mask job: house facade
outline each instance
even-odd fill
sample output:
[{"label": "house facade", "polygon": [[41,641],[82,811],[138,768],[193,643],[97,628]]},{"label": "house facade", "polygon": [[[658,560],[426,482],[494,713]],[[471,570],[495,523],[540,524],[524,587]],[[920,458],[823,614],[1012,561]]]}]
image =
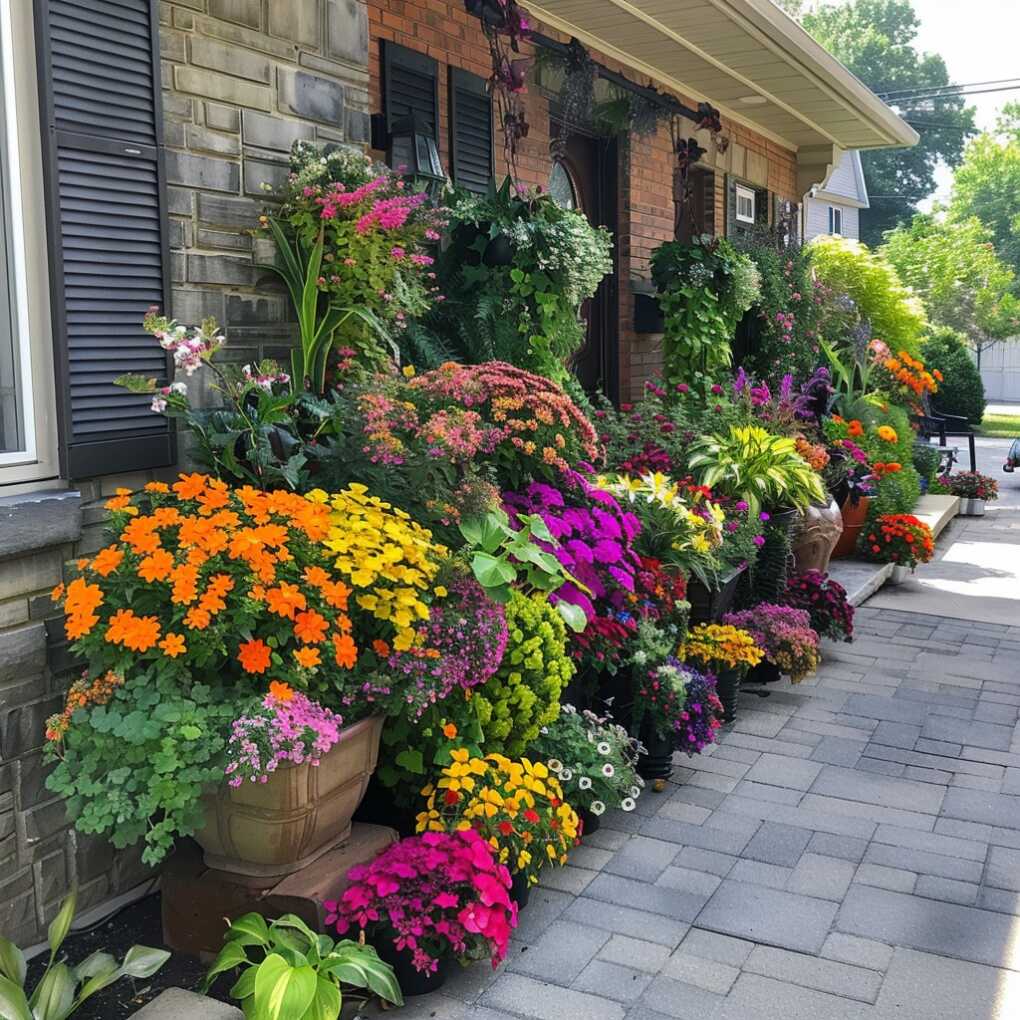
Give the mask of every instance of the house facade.
[{"label": "house facade", "polygon": [[[144,399],[111,384],[123,372],[167,376],[163,353],[139,327],[146,308],[157,304],[185,324],[213,315],[227,332],[225,356],[244,362],[285,353],[295,333],[286,295],[261,266],[273,255],[251,232],[267,194],[286,175],[289,146],[297,139],[371,146],[373,114],[383,128],[410,111],[431,128],[444,170],[462,186],[480,188],[506,172],[500,125],[485,84],[493,69],[481,23],[459,2],[408,0],[27,0],[0,5],[2,78],[0,184],[5,272],[0,275],[0,932],[22,944],[37,941],[70,883],[78,883],[82,909],[125,895],[149,877],[133,849],[113,852],[104,840],[82,837],[68,827],[64,804],[44,789],[43,721],[62,706],[67,681],[81,665],[70,655],[47,596],[69,559],[99,547],[103,496],[175,472],[181,451],[175,433]],[[658,336],[641,331],[636,308],[653,248],[678,234],[732,234],[791,213],[813,186],[824,184],[846,149],[912,144],[916,135],[769,1],[543,0],[527,5],[534,31],[521,56],[581,47],[601,78],[672,110],[685,138],[696,138],[703,154],[691,172],[691,213],[678,221],[674,191],[676,157],[668,122],[645,134],[596,135],[566,114],[555,81],[537,73],[523,98],[530,126],[518,157],[519,181],[548,189],[614,231],[616,269],[588,310],[587,380],[620,400],[635,395],[659,363]],[[699,129],[695,118],[703,101],[721,113],[721,130]]]},{"label": "house facade", "polygon": [[803,233],[805,242],[822,235],[840,236],[855,240],[860,240],[860,211],[870,206],[859,150],[850,150],[842,154],[826,183],[813,189],[803,198]]}]

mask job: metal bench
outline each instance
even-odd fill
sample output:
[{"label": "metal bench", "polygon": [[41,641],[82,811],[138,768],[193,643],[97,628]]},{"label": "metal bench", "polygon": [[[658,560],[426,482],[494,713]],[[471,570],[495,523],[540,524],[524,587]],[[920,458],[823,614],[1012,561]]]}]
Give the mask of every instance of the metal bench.
[{"label": "metal bench", "polygon": [[[948,448],[948,438],[959,438],[967,440],[971,472],[977,470],[976,459],[975,433],[964,416],[945,415],[932,411],[928,413],[913,417],[918,426],[918,436],[928,441],[937,437],[939,447]],[[954,448],[954,452],[951,463],[957,460],[958,448]]]}]

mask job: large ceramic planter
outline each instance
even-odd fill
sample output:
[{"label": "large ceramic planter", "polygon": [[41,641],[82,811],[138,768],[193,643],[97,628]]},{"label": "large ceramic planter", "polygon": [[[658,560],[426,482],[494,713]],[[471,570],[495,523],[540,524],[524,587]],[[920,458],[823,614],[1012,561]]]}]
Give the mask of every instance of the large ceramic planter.
[{"label": "large ceramic planter", "polygon": [[982,499],[966,498],[961,498],[960,503],[959,514],[965,516],[983,517],[985,514],[986,501]]},{"label": "large ceramic planter", "polygon": [[866,524],[870,502],[870,496],[861,496],[856,505],[848,498],[842,505],[841,514],[843,525],[843,531],[836,543],[831,554],[831,559],[847,558],[853,555],[856,549],[860,533]]},{"label": "large ceramic planter", "polygon": [[811,506],[806,510],[797,527],[793,537],[792,550],[797,572],[802,573],[811,569],[826,573],[832,552],[843,532],[843,521],[840,509],[834,501],[830,500],[827,506]]},{"label": "large ceramic planter", "polygon": [[712,622],[719,619],[730,610],[736,594],[743,568],[738,568],[720,578],[719,588],[709,588],[696,578],[692,576],[688,582],[687,599],[691,606],[690,619],[692,623]]},{"label": "large ceramic planter", "polygon": [[194,837],[203,848],[205,863],[209,868],[262,878],[288,875],[306,866],[349,836],[353,812],[358,808],[377,763],[383,717],[370,717],[342,730],[340,740],[315,766],[284,764],[263,783],[247,783],[235,788],[226,785],[203,798],[205,825]]}]

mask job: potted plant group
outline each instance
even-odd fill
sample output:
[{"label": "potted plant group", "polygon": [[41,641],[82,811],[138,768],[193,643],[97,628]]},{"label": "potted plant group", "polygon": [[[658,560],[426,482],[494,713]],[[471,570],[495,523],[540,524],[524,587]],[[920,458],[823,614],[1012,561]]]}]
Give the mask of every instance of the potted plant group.
[{"label": "potted plant group", "polygon": [[426,617],[443,552],[418,525],[397,515],[357,486],[331,497],[230,487],[217,479],[192,473],[171,484],[151,482],[137,495],[122,490],[108,504],[112,543],[76,564],[77,575],[53,593],[67,614],[66,633],[88,664],[87,675],[70,689],[64,711],[48,721],[48,758],[57,763],[46,783],[66,797],[80,832],[107,833],[118,848],[144,838],[146,863],[159,863],[179,835],[196,835],[214,866],[268,879],[306,864],[345,836],[376,763],[383,709],[402,694],[384,673],[390,648],[410,647],[416,640],[415,620]]},{"label": "potted plant group", "polygon": [[750,634],[764,654],[764,660],[749,671],[746,679],[764,683],[773,682],[786,673],[795,684],[816,671],[820,661],[818,634],[811,627],[810,614],[805,610],[783,605],[761,603],[751,608],[725,616],[722,622],[744,630]]},{"label": "potted plant group", "polygon": [[392,965],[404,995],[413,996],[436,990],[443,982],[450,964],[457,959],[465,962],[489,958],[495,969],[506,955],[511,933],[517,923],[517,905],[510,899],[511,874],[487,839],[471,828],[449,833],[431,831],[393,843],[370,863],[354,867],[347,874],[349,884],[338,901],[326,901],[326,923],[343,935],[354,929],[368,933],[381,959]]},{"label": "potted plant group", "polygon": [[960,514],[966,516],[984,516],[987,502],[998,500],[998,484],[995,479],[977,472],[961,472],[940,476],[938,480],[939,488],[960,499]]},{"label": "potted plant group", "polygon": [[672,657],[635,677],[632,712],[635,727],[642,736],[642,753],[637,766],[643,778],[654,781],[658,790],[672,771],[673,750],[679,749],[691,756],[715,740],[715,732],[721,724],[723,706],[717,695],[714,677],[702,673]]},{"label": "potted plant group", "polygon": [[540,871],[547,864],[565,865],[568,852],[579,836],[579,817],[566,801],[559,781],[545,763],[524,758],[513,760],[501,754],[490,754],[481,758],[462,747],[451,750],[449,763],[441,771],[436,783],[427,785],[421,793],[427,798],[425,808],[417,817],[418,832],[446,832],[471,827],[498,849],[498,862],[507,866],[513,877],[513,896],[519,907],[526,905],[531,886],[537,883]]},{"label": "potted plant group", "polygon": [[894,564],[889,583],[900,584],[905,580],[908,573],[913,571],[919,563],[929,562],[934,557],[934,540],[930,528],[913,515],[905,514],[888,514],[877,517],[862,536],[860,548],[866,558],[881,562]]},{"label": "potted plant group", "polygon": [[639,745],[623,727],[588,710],[577,711],[571,704],[563,704],[557,719],[542,729],[531,750],[533,757],[544,761],[559,782],[565,799],[581,817],[581,835],[591,834],[599,828],[601,817],[606,810],[618,808],[626,812],[632,811],[644,785],[637,769]]},{"label": "potted plant group", "polygon": [[745,630],[726,624],[700,624],[692,628],[679,652],[684,661],[691,661],[703,671],[716,677],[716,691],[723,708],[723,721],[729,723],[735,720],[741,680],[748,670],[761,662],[764,654],[752,635]]}]

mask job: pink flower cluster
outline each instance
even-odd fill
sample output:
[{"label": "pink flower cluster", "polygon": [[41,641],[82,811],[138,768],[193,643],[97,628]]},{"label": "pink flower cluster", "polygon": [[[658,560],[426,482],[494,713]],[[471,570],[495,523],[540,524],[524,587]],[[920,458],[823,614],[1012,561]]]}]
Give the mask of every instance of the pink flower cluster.
[{"label": "pink flower cluster", "polygon": [[[224,342],[223,336],[217,333],[209,335],[202,327],[195,327],[189,336],[187,327],[170,321],[163,327],[150,328],[150,332],[155,336],[161,347],[171,353],[176,367],[183,370],[187,376],[191,376]],[[150,308],[149,316],[154,313]]]},{"label": "pink flower cluster", "polygon": [[261,372],[250,364],[246,364],[241,370],[242,376],[245,382],[253,384],[270,393],[274,384],[287,385],[290,381],[290,375],[284,372],[270,373]]},{"label": "pink flower cluster", "polygon": [[270,775],[283,763],[318,765],[320,758],[339,741],[343,721],[341,717],[301,694],[288,688],[282,697],[270,692],[252,709],[234,721],[227,749],[228,762],[224,770],[232,787],[238,787],[247,779],[252,782],[266,783]]},{"label": "pink flower cluster", "polygon": [[168,405],[168,397],[175,395],[184,396],[187,391],[187,385],[182,382],[174,382],[169,385],[158,388],[153,394],[151,406],[151,410],[156,413],[163,413]]},{"label": "pink flower cluster", "polygon": [[495,969],[506,955],[511,932],[517,925],[517,904],[510,899],[511,876],[507,868],[497,862],[495,851],[476,831],[470,830],[447,834],[431,832],[401,840],[387,848],[373,862],[350,869],[347,876],[350,884],[338,901],[325,901],[327,926],[333,924],[342,936],[353,927],[375,930],[375,943],[386,928],[392,931],[395,949],[410,951],[414,967],[421,972],[436,972],[440,959],[450,956],[467,959],[490,958]]},{"label": "pink flower cluster", "polygon": [[370,210],[358,219],[355,230],[360,234],[367,234],[375,225],[384,230],[398,229],[404,225],[413,212],[427,200],[427,196],[423,191],[415,194],[401,194],[375,201]]},{"label": "pink flower cluster", "polygon": [[389,185],[389,175],[380,175],[357,188],[348,192],[342,182],[335,182],[323,193],[319,194],[320,188],[306,187],[303,191],[304,197],[313,198],[320,207],[320,217],[327,220],[336,218],[339,209],[357,205],[379,189]]}]

